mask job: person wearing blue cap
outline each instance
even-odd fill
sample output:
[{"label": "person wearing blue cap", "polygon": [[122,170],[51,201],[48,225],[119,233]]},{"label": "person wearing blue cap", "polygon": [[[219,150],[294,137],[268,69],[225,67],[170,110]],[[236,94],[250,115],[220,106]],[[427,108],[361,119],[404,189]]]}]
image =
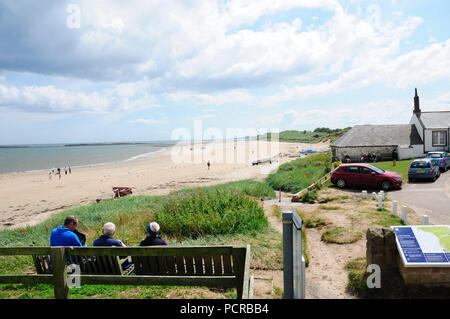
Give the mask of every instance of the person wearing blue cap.
[{"label": "person wearing blue cap", "polygon": [[159,238],[159,233],[160,227],[158,223],[154,222],[152,222],[146,228],[148,236],[143,240],[140,242],[140,246],[151,246],[168,245],[167,241],[163,240],[160,236]]}]

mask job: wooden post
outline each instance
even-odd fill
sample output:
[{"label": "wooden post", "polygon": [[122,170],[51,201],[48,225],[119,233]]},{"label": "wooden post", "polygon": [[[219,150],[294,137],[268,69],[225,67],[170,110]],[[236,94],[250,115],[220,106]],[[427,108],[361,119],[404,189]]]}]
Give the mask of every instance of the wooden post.
[{"label": "wooden post", "polygon": [[250,250],[250,245],[247,245],[247,248],[237,248],[233,250],[233,266],[236,278],[237,292],[237,299],[248,299],[249,280]]},{"label": "wooden post", "polygon": [[51,255],[53,267],[54,289],[55,299],[67,299],[69,290],[67,283],[67,266],[65,258],[65,247],[51,247]]}]

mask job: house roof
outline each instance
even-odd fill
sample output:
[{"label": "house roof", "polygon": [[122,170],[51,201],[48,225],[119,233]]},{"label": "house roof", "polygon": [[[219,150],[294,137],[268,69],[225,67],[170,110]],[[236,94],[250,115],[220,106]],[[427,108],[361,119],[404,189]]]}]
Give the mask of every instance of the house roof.
[{"label": "house roof", "polygon": [[423,144],[421,137],[420,137],[414,124],[408,124],[404,125],[356,125],[345,134],[333,143],[331,146],[336,147],[350,147],[373,146],[395,146],[408,147],[411,145],[418,145]]},{"label": "house roof", "polygon": [[422,112],[418,115],[423,124],[425,129],[448,129],[450,125],[450,111],[435,111],[431,112]]}]

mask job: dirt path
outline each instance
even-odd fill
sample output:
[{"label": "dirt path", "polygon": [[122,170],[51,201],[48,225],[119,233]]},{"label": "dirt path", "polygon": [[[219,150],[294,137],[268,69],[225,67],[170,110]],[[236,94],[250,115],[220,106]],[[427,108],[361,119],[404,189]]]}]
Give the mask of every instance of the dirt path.
[{"label": "dirt path", "polygon": [[[327,200],[323,203],[309,204],[291,203],[288,194],[282,194],[281,204],[277,199],[264,202],[264,208],[271,226],[281,233],[282,229],[281,217],[274,216],[273,211],[276,206],[280,207],[281,211],[295,209],[303,218],[303,222],[319,219],[326,223],[323,227],[311,228],[305,228],[309,261],[305,276],[306,284],[305,290],[307,299],[349,299],[356,298],[347,291],[348,272],[345,268],[347,262],[366,255],[366,232],[369,226],[386,227],[387,220],[392,210],[392,202],[388,200],[382,204],[386,210],[382,212],[377,212],[377,202],[371,199],[359,199],[359,193],[330,188],[319,191],[318,200]],[[325,230],[341,227],[360,233],[360,238],[354,242],[345,244],[327,243],[320,239]],[[258,273],[262,278],[273,279],[273,286],[283,289],[283,272],[281,271],[266,273]],[[418,215],[410,209],[408,220],[413,224],[418,222]],[[268,286],[261,286],[262,291],[267,290]]]},{"label": "dirt path", "polygon": [[323,232],[316,229],[308,229],[306,234],[308,245],[309,265],[306,269],[306,288],[306,298],[311,299],[339,299],[344,298],[348,299],[354,297],[346,291],[348,271],[344,267],[347,262],[357,257],[365,255],[366,244],[366,240],[360,240],[356,243],[343,245],[326,243],[321,240],[321,233]]}]

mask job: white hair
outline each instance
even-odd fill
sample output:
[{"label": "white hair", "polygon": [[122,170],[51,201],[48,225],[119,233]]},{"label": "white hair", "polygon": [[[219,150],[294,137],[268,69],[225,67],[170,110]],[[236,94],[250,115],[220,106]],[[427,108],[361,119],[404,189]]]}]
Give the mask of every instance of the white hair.
[{"label": "white hair", "polygon": [[111,236],[115,233],[115,224],[111,222],[106,222],[103,227],[103,231],[104,235]]},{"label": "white hair", "polygon": [[150,229],[154,232],[156,233],[159,232],[160,229],[160,225],[157,223],[156,222],[152,222],[151,224],[150,222]]}]

